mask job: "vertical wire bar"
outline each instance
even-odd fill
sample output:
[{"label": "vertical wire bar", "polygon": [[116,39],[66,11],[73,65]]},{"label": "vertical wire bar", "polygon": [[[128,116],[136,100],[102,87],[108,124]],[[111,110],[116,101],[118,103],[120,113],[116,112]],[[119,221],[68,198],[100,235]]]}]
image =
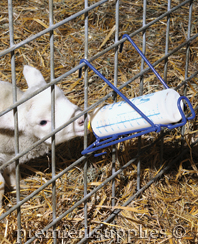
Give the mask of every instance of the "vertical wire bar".
[{"label": "vertical wire bar", "polygon": [[[192,15],[193,4],[193,0],[191,0],[189,3],[189,13],[188,28],[187,39],[189,39],[191,35]],[[186,50],[186,55],[185,72],[185,77],[184,79],[185,81],[188,77],[189,60],[190,54],[190,43],[187,43]],[[185,126],[183,126],[181,130],[182,141],[181,142],[181,148],[183,151],[184,140]],[[183,92],[184,96],[186,96],[187,90],[187,86],[185,83]]]},{"label": "vertical wire bar", "polygon": [[[84,86],[84,109],[87,109],[88,105],[88,69],[89,68],[85,67]],[[85,13],[85,44],[84,49],[85,47],[84,55],[85,59],[88,59],[88,13]],[[88,228],[87,209],[87,201],[85,201],[84,204],[84,223],[85,233],[85,237],[88,237]],[[87,194],[87,171],[88,163],[87,158],[84,163],[84,196],[88,195]],[[85,114],[84,131],[84,149],[87,148],[88,143],[87,140],[87,135],[88,131],[87,126],[88,123],[87,118],[87,114]],[[85,0],[84,3],[84,7],[87,8],[88,6],[88,0]]]},{"label": "vertical wire bar", "polygon": [[[55,76],[54,75],[54,33],[52,30],[50,33],[50,81],[52,81],[53,80]],[[55,85],[52,85],[51,88],[51,130],[53,131],[55,128]],[[56,173],[55,172],[56,165],[55,154],[55,136],[54,134],[51,138],[51,156],[52,174],[52,178],[54,178]],[[53,220],[57,219],[56,218],[56,184],[55,180],[52,184],[52,204],[53,216]],[[49,3],[49,24],[50,26],[53,25],[53,0],[50,0]],[[57,242],[56,230],[56,226],[54,224],[53,229],[53,243],[56,244]]]},{"label": "vertical wire bar", "polygon": [[[147,1],[145,0],[143,0],[143,26],[142,24],[143,28],[146,24],[146,15]],[[145,56],[146,48],[146,30],[143,31],[143,37],[142,35],[143,41],[142,52]],[[140,78],[140,96],[143,95],[143,82],[144,78],[142,75]],[[141,72],[144,68],[144,61],[142,58],[141,63]]]},{"label": "vertical wire bar", "polygon": [[[11,63],[12,83],[12,87],[13,103],[17,102],[17,91],[16,82],[15,63],[15,58],[14,51],[12,51],[11,54]],[[16,156],[19,152],[19,139],[18,134],[19,136],[18,125],[18,111],[17,107],[13,109],[14,123],[14,132],[15,150],[15,154]],[[14,44],[14,34],[13,17],[13,13],[12,0],[8,0],[8,4],[9,22],[10,44],[10,46],[11,48]],[[18,204],[20,201],[20,174],[19,159],[15,161],[16,168],[15,172],[16,174],[16,198]],[[21,243],[21,209],[19,206],[17,209],[17,243]]]},{"label": "vertical wire bar", "polygon": [[[169,47],[169,40],[170,24],[170,15],[167,16],[167,21],[166,36],[165,51],[165,55],[169,54],[168,53]],[[160,135],[161,133],[160,149],[160,167],[162,166],[163,162],[163,157],[164,141],[164,131],[162,128]],[[167,84],[167,79],[168,63],[168,58],[165,59],[164,70],[164,80]],[[171,0],[168,0],[167,12],[168,11],[171,9]]]},{"label": "vertical wire bar", "polygon": [[[119,38],[119,0],[116,1],[115,12],[115,26],[116,24],[115,31],[115,43],[118,42]],[[118,79],[118,47],[115,48],[114,65],[114,86],[117,87]],[[115,166],[117,158],[116,156],[117,154],[116,146],[113,146],[112,151],[112,175],[114,174],[116,170]],[[115,206],[115,187],[115,177],[112,181],[112,198],[111,202],[112,206]],[[117,97],[115,96],[114,98],[114,102],[116,102],[117,101]]]},{"label": "vertical wire bar", "polygon": [[[141,162],[139,158],[137,165],[137,190],[141,189],[140,188],[140,176],[141,166]],[[145,0],[143,2],[143,28],[146,24],[146,13],[147,1]],[[142,51],[144,55],[146,51],[146,31],[147,30],[143,31],[143,42]],[[142,75],[140,78],[140,96],[143,95],[143,82],[144,78]],[[140,153],[141,147],[141,137],[142,136],[138,137],[138,153]],[[144,68],[144,61],[142,58],[141,63],[141,72]]]},{"label": "vertical wire bar", "polygon": [[[169,38],[170,22],[170,15],[168,15],[167,18],[167,23],[166,34],[166,38],[165,51],[165,55],[168,54],[169,46]],[[168,58],[165,59],[164,72],[164,80],[167,84],[167,74],[168,62]],[[167,12],[168,11],[171,9],[171,0],[168,0]]]},{"label": "vertical wire bar", "polygon": [[[190,1],[189,10],[189,15],[188,28],[187,39],[190,39],[191,34],[192,18],[193,1],[193,0]],[[190,43],[187,43],[186,52],[186,57],[185,72],[185,81],[188,77],[188,71],[189,65],[190,49]],[[184,90],[184,96],[186,96],[187,89],[187,85],[185,85]]]}]

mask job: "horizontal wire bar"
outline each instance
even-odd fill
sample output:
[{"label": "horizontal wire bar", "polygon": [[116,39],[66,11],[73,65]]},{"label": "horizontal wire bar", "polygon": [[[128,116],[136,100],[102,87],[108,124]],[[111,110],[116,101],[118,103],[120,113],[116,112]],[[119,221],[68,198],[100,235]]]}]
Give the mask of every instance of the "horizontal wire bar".
[{"label": "horizontal wire bar", "polygon": [[[189,148],[187,148],[181,152],[178,157],[177,157],[166,166],[164,167],[166,168],[161,169],[161,171],[146,184],[140,189],[124,203],[121,207],[125,207],[128,205],[136,198],[142,193],[149,187],[158,179],[163,176],[164,173],[172,166],[186,153],[191,149]],[[107,223],[108,223],[114,219],[123,209],[117,209],[113,211],[113,212],[107,219],[102,222]],[[93,230],[92,231],[87,238],[85,237],[79,242],[76,244],[81,244],[88,240],[94,233],[105,225],[106,224],[101,224]],[[197,143],[198,143],[198,140],[192,144],[191,143],[191,147]]]},{"label": "horizontal wire bar", "polygon": [[88,157],[85,156],[83,156],[77,160],[65,169],[63,170],[55,176],[53,177],[55,178],[51,179],[45,183],[40,187],[29,195],[22,200],[17,204],[15,205],[6,212],[4,214],[0,215],[0,220],[1,220],[17,209],[19,207],[29,200],[37,194],[48,186],[59,178],[61,177],[67,172],[80,163]]},{"label": "horizontal wire bar", "polygon": [[[108,178],[92,191],[86,195],[86,196],[76,203],[69,209],[58,217],[53,221],[41,230],[45,231],[52,227],[56,224],[63,218],[77,207],[83,203],[94,194],[104,186],[110,181],[113,179],[124,170],[128,167],[135,161],[139,158],[139,156],[147,151],[151,147],[156,143],[154,141],[153,143],[141,150],[139,155],[138,155],[129,161],[113,174]],[[150,181],[137,192],[130,198],[125,202],[123,206],[126,206],[135,198],[147,188],[156,180],[164,174],[164,172],[168,170],[173,164],[175,162],[185,153],[191,149],[187,148],[186,148],[176,159],[171,162],[163,169]],[[114,218],[115,212],[119,213],[122,209],[118,209],[106,219],[109,221],[112,220],[113,216]],[[36,236],[34,236],[24,244],[29,244],[37,238]],[[89,238],[84,238],[77,244],[83,243]],[[191,144],[191,147],[195,145],[198,141],[197,139],[195,142]],[[94,234],[93,230],[91,233]],[[101,224],[100,227],[98,228],[101,228]]]},{"label": "horizontal wire bar", "polygon": [[[174,7],[154,20],[150,22],[144,26],[130,34],[129,35],[131,38],[139,33],[144,31],[157,22],[165,17],[169,15],[173,12],[180,8],[184,5],[190,2],[192,0],[187,0]],[[128,39],[125,38],[113,44],[104,50],[98,53],[94,56],[91,58],[87,60],[90,62],[91,62],[97,58],[101,56],[105,53],[113,49]]]},{"label": "horizontal wire bar", "polygon": [[[154,67],[172,55],[176,52],[178,51],[185,46],[190,42],[197,38],[198,38],[198,32],[196,35],[192,36],[192,37],[181,44],[176,48],[171,51],[158,60],[151,65]],[[138,78],[145,73],[151,68],[148,67],[146,68],[141,72],[137,74],[132,78],[119,87],[118,89],[122,89],[123,88],[127,85],[131,83],[133,81]]]},{"label": "horizontal wire bar", "polygon": [[85,65],[81,64],[73,68],[69,71],[58,77],[59,78],[54,79],[50,82],[40,88],[26,97],[22,99],[21,99],[12,105],[10,106],[6,109],[0,112],[0,116],[1,116],[12,110],[14,108],[22,104],[33,97],[50,87],[56,84],[62,80],[63,79],[75,72],[79,69]]},{"label": "horizontal wire bar", "polygon": [[[10,106],[6,109],[0,112],[0,116],[1,116],[10,111],[14,108],[20,105],[31,98],[35,96],[41,92],[45,90],[51,86],[58,83],[59,82],[63,79],[80,69],[86,64],[82,63],[73,68],[69,71],[65,73],[48,83],[44,86],[31,94],[25,98],[20,100],[12,105]],[[196,35],[192,36],[192,37],[181,44],[176,48],[171,51],[155,62],[151,65],[154,67],[167,58],[189,43],[198,37],[198,32]],[[119,87],[116,89],[120,89],[119,90],[123,88],[133,81],[141,76],[145,73],[151,68],[147,67],[139,73]],[[91,58],[87,60],[90,62],[94,60],[99,56],[97,55],[96,55]],[[119,40],[119,44],[113,44],[117,46],[119,45],[126,40],[128,39],[124,38],[120,41]],[[111,94],[113,93],[109,93],[106,98],[108,98],[113,95]],[[101,103],[103,100],[104,99],[101,99]],[[92,109],[90,107],[90,109],[88,111]]]},{"label": "horizontal wire bar", "polygon": [[[0,52],[0,57],[1,57],[13,51],[43,35],[57,28],[71,20],[72,20],[86,13],[100,5],[108,1],[109,0],[104,0],[94,4],[87,8],[55,24],[36,34],[13,46],[9,48],[4,50],[5,51]],[[157,22],[163,18],[169,15],[173,12],[180,8],[184,5],[190,2],[192,0],[187,0],[174,7],[154,20],[150,22],[143,27],[142,27],[131,34],[128,36],[132,37],[145,30],[149,27]],[[112,45],[106,49],[100,52],[89,60],[90,62],[99,57],[103,54],[103,51],[107,52],[119,45],[126,40],[124,39],[123,39]]]},{"label": "horizontal wire bar", "polygon": [[[108,178],[92,191],[89,193],[79,201],[72,206],[72,207],[62,214],[52,222],[45,227],[44,226],[43,231],[45,231],[49,229],[51,227],[56,224],[69,213],[75,209],[77,207],[83,203],[95,193],[108,183],[110,181],[113,179],[125,169],[129,166],[136,160],[138,156],[135,157],[135,158],[131,160],[127,163],[121,168]],[[30,243],[37,238],[35,236],[33,237],[24,244],[26,244]]]},{"label": "horizontal wire bar", "polygon": [[189,77],[187,78],[180,84],[176,87],[173,89],[177,90],[183,86],[186,85],[187,82],[192,79],[196,76],[198,75],[198,71],[197,71]]},{"label": "horizontal wire bar", "polygon": [[[22,152],[18,154],[8,161],[2,165],[0,166],[0,170],[1,170],[10,164],[14,161],[25,155],[27,153],[33,149],[37,146],[44,142],[46,140],[51,137],[57,133],[65,127],[69,125],[69,124],[73,122],[78,118],[85,114],[88,109],[85,110],[74,117],[68,121],[68,122],[54,130],[50,133],[41,139],[39,140],[31,146]],[[95,105],[93,107],[98,105],[93,104]]]},{"label": "horizontal wire bar", "polygon": [[16,44],[9,48],[4,50],[5,51],[0,52],[0,57],[1,57],[17,49],[34,40],[39,37],[44,35],[59,27],[76,18],[84,14],[108,1],[109,0],[103,0],[94,4],[89,7],[86,8],[81,11],[80,11],[65,19],[55,24],[54,24],[40,32],[39,32],[36,34],[29,37],[23,41],[22,41],[17,44]]},{"label": "horizontal wire bar", "polygon": [[[33,144],[32,145],[31,147],[24,151],[20,153],[16,156],[1,166],[0,165],[0,170],[2,169],[24,155],[29,151],[36,147],[49,138],[68,125],[73,122],[78,118],[80,117],[103,102],[108,98],[113,95],[113,92],[111,92],[104,97],[94,104],[90,106],[85,110],[70,120],[66,123],[49,134],[42,139]],[[64,77],[65,77],[83,67],[86,64],[80,64],[76,66],[76,67],[55,79],[51,82],[46,85],[42,88],[38,89],[37,91],[33,93],[25,99],[19,101],[0,113],[0,117],[1,116],[7,112],[8,112],[17,106],[18,106],[23,103],[27,100],[41,92],[52,85],[58,82]],[[166,55],[165,55],[157,61],[151,65],[154,67],[167,58],[176,52],[187,44],[193,40],[198,37],[198,33],[192,37],[188,40],[187,40],[176,48],[170,52]],[[116,88],[120,90],[126,86],[145,73],[151,68],[147,67],[142,71],[126,82],[122,85]],[[195,77],[198,72],[197,70],[195,73],[188,78],[187,77],[187,81],[182,81],[183,85],[192,78]]]}]

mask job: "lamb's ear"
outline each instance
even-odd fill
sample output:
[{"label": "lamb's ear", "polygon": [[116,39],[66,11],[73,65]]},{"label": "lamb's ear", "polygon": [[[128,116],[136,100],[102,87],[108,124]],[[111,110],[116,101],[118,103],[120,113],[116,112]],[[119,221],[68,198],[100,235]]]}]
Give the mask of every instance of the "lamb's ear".
[{"label": "lamb's ear", "polygon": [[42,86],[46,84],[46,83],[43,76],[42,75],[40,71],[33,67],[28,65],[25,65],[23,71],[24,76],[27,82],[29,88],[36,86]]}]

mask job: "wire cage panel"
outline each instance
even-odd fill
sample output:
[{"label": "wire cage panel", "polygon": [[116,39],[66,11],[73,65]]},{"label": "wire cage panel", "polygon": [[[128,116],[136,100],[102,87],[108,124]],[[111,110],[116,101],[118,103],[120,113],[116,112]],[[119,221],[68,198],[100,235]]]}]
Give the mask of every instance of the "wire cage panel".
[{"label": "wire cage panel", "polygon": [[[148,87],[153,87],[156,81],[150,72],[150,67],[145,67],[145,61],[142,57],[138,57],[128,44],[122,55],[127,56],[128,64],[122,64],[123,57],[118,55],[119,49],[124,43],[123,34],[127,34],[131,39],[135,38],[139,42],[143,54],[148,52],[151,58],[153,67],[163,72],[164,84],[172,87],[177,84],[174,89],[179,90],[181,95],[187,97],[193,104],[192,110],[198,111],[195,103],[196,95],[188,94],[188,85],[194,87],[197,83],[192,81],[197,75],[196,43],[198,39],[196,12],[198,8],[197,1],[187,0],[179,3],[175,0],[172,4],[170,0],[163,2],[157,12],[151,1],[144,0],[139,4],[131,2],[123,3],[119,1],[104,0],[95,2],[86,0],[82,3],[77,3],[69,9],[72,14],[65,13],[66,1],[48,1],[48,25],[38,18],[25,16],[23,20],[23,8],[17,16],[14,11],[16,7],[13,1],[9,0],[6,6],[8,17],[7,30],[1,36],[9,34],[9,45],[3,47],[0,52],[1,62],[9,55],[13,93],[13,105],[0,113],[0,117],[13,110],[14,115],[15,147],[15,156],[0,167],[1,170],[12,163],[16,163],[16,203],[4,209],[0,216],[0,220],[4,221],[15,213],[16,219],[16,224],[15,228],[17,235],[13,237],[16,243],[33,243],[37,240],[51,241],[51,243],[87,243],[97,239],[99,231],[108,227],[108,223],[116,226],[115,218],[120,214],[122,210],[135,200],[181,158],[188,150],[182,150],[181,154],[166,165],[162,167],[156,175],[147,181],[145,185],[141,186],[140,175],[141,156],[149,152],[153,146],[161,140],[163,144],[164,133],[145,147],[141,148],[141,140],[139,136],[137,155],[117,166],[117,155],[116,146],[112,146],[111,150],[112,172],[105,177],[102,182],[90,182],[89,160],[93,154],[81,156],[61,171],[57,173],[55,138],[58,132],[85,114],[84,151],[89,146],[89,137],[87,127],[88,120],[87,114],[106,101],[118,101],[114,91],[109,90],[93,102],[89,92],[93,83],[98,83],[99,90],[104,90],[100,82],[88,69],[85,62],[79,62],[83,59],[91,64],[96,65],[101,72],[110,77],[118,91],[122,90],[125,94],[129,93],[138,96],[148,93]],[[24,151],[19,151],[18,107],[47,88],[51,88],[51,99],[52,131],[46,136],[39,140]],[[44,182],[29,194],[23,197],[20,187],[20,169],[19,160],[30,151],[40,145],[51,137],[51,178]],[[42,51],[48,50],[48,55],[44,58],[49,61],[48,76],[51,80],[44,86],[23,99],[17,101],[17,83],[21,76],[18,72],[20,60],[19,56],[23,56],[26,62],[34,62],[28,59],[24,53],[28,45],[32,47],[31,50],[38,56],[41,63],[45,66],[45,61],[38,47],[42,45]],[[84,82],[76,80],[70,84],[73,89],[70,93],[75,93],[75,87],[79,86],[83,91],[83,98],[75,100],[83,100],[82,111],[59,128],[55,128],[55,85],[75,77],[80,69],[85,69],[84,76]],[[50,211],[51,221],[40,228],[35,226],[36,231],[24,230],[24,225],[22,221],[23,209],[30,200],[42,193],[43,199],[49,191],[51,195]],[[64,201],[58,202],[57,193],[58,187],[62,188],[61,178],[67,174],[72,178],[72,170],[79,168],[83,163],[83,178],[82,182],[83,188],[83,196],[76,194],[76,198],[66,199],[72,204],[64,210],[59,205],[64,205]],[[117,196],[116,183],[116,178],[121,176],[133,163],[137,163],[136,180],[137,186],[136,191],[120,206],[116,206],[116,200],[123,196]],[[90,216],[91,212],[90,201],[96,201],[104,187],[108,187],[111,182],[111,210],[103,220],[92,228]],[[82,218],[82,232],[70,232],[69,228],[65,227],[64,231],[60,233],[59,223],[68,219],[72,223],[72,214],[80,210]],[[38,26],[28,37],[18,41],[18,36],[22,35],[19,30],[28,31],[25,25],[31,25],[32,21],[36,22]],[[75,33],[69,34],[76,46],[72,47],[69,42],[65,43],[60,39],[66,36],[72,28],[70,23],[75,23],[79,29]],[[175,25],[177,19],[180,14],[188,20],[188,25],[182,23]],[[16,22],[22,15],[23,25],[17,29]],[[113,9],[114,19],[112,24],[108,22],[112,17],[108,9]],[[34,5],[27,7],[32,11],[42,11]],[[62,55],[61,48],[70,50],[72,55],[67,52]],[[2,238],[4,242],[7,237],[6,227]],[[111,28],[104,31],[102,35],[97,33],[106,27]],[[96,34],[100,42],[100,47],[94,38]],[[178,63],[182,63],[185,70],[181,70]],[[137,80],[139,85],[132,88]],[[163,145],[160,150],[163,158]],[[141,16],[135,17],[141,11]],[[47,35],[47,45],[44,43]],[[196,140],[191,145],[196,145]],[[44,12],[46,6],[42,6]],[[61,61],[56,57],[62,57]],[[121,239],[116,243],[122,243]],[[37,48],[33,47],[36,42]],[[154,4],[161,5],[155,1]],[[160,47],[159,43],[164,43]],[[65,55],[69,61],[65,60]],[[154,89],[158,90],[158,85]]]}]

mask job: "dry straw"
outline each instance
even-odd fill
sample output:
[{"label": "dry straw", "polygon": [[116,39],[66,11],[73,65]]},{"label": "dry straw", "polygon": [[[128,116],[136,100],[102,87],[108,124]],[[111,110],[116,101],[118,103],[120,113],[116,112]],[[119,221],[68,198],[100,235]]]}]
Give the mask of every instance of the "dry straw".
[{"label": "dry straw", "polygon": [[[114,232],[114,242],[111,235],[105,236],[105,230],[98,233],[92,241],[94,243],[197,243],[198,223],[198,157],[197,144],[192,149],[189,144],[196,139],[197,129],[197,118],[192,122],[187,124],[185,136],[181,137],[181,129],[175,129],[165,134],[164,141],[163,166],[173,161],[180,153],[182,148],[189,148],[188,152],[178,160],[164,176],[153,184],[130,204],[126,207],[119,207],[136,192],[137,162],[133,163],[115,179],[116,191],[116,207],[111,207],[111,183],[107,184],[88,200],[88,223],[92,229],[105,221],[114,209],[123,209],[112,224],[104,224],[108,233]],[[57,77],[75,67],[84,56],[84,15],[56,29],[54,42],[55,56],[55,76]],[[49,26],[48,2],[39,0],[33,1],[13,0],[14,18],[15,43],[19,42]],[[115,19],[115,1],[109,1],[88,14],[89,18],[89,58],[114,43]],[[50,74],[49,33],[20,48],[15,51],[17,85],[22,89],[26,89],[26,84],[22,74],[22,67],[25,63],[39,68],[48,82]],[[23,242],[52,221],[51,185],[21,207],[23,234]],[[68,172],[56,182],[57,188],[57,217],[63,213],[83,197],[83,163]],[[25,197],[51,178],[51,171],[50,154],[22,166],[21,199]],[[125,33],[130,34],[142,26],[142,1],[126,1],[120,2],[120,38]],[[166,17],[155,24],[146,31],[147,48],[145,54],[152,64],[164,55],[166,28]],[[110,148],[106,156],[97,158],[90,157],[88,171],[88,192],[95,188],[111,175],[112,162]],[[130,44],[126,42],[123,51],[119,56],[118,75],[118,87],[140,71],[141,60]],[[172,50],[185,41],[188,25],[188,4],[171,14],[169,42],[169,50]],[[160,168],[160,141],[141,155],[141,182],[142,186],[155,176]],[[186,46],[168,58],[168,67],[167,82],[170,87],[175,87],[183,82],[185,74]],[[77,230],[76,238],[65,236],[64,243],[78,243],[78,238],[84,231],[84,222],[83,204],[59,222],[57,228],[60,232],[72,230]],[[57,147],[57,173],[68,166],[78,158],[83,147],[81,137]],[[77,72],[62,80],[59,85],[72,102],[83,108],[84,100],[83,79],[78,79]],[[54,24],[84,8],[84,2],[75,0],[71,1],[54,0]],[[16,211],[0,223],[0,244],[5,243],[10,244],[16,242],[16,232],[17,228]],[[88,93],[89,105],[94,103],[111,91],[93,72],[89,70],[89,86]],[[118,157],[116,163],[116,169],[118,169],[136,155],[138,150],[137,138],[118,145]],[[96,68],[112,82],[114,77],[114,49],[93,62]],[[0,18],[0,51],[9,47],[8,9],[7,1],[2,0]],[[159,16],[167,10],[167,0],[153,1],[149,0],[147,7],[147,23]],[[144,76],[144,94],[153,92],[163,89],[152,73],[148,72]],[[198,41],[196,38],[190,45],[189,77],[198,69],[198,57],[197,53]],[[10,82],[11,78],[10,54],[0,58],[0,79]],[[197,100],[198,82],[197,78],[192,78],[187,85],[187,95],[195,108],[198,104]],[[122,90],[125,95],[132,97],[139,95],[139,78]],[[0,213],[4,212],[16,203],[15,191],[6,191],[4,206]],[[192,35],[197,34],[198,18],[198,3],[194,1],[192,20]],[[159,137],[154,133],[142,137],[142,149]],[[186,230],[183,239],[176,239],[174,235],[177,226],[181,226]],[[142,32],[132,38],[141,49],[142,43]],[[52,239],[48,231],[48,238],[39,238],[36,243],[52,243]],[[163,78],[164,63],[160,63],[156,68]],[[177,5],[179,1],[173,0],[172,7]],[[183,94],[183,86],[178,90]],[[129,241],[129,232],[133,238]],[[90,141],[94,140],[90,135]],[[182,229],[177,230],[182,233]]]}]

